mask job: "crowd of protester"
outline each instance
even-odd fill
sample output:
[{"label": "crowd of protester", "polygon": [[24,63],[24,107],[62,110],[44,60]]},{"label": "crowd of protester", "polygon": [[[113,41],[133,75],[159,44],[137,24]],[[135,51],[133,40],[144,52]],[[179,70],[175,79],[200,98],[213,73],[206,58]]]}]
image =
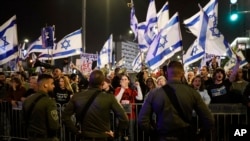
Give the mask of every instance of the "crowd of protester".
[{"label": "crowd of protester", "polygon": [[[250,85],[249,80],[245,79],[242,68],[239,68],[240,58],[238,58],[237,62],[233,69],[227,72],[218,66],[213,66],[213,68],[209,66],[202,66],[197,73],[197,69],[186,71],[186,78],[183,78],[183,82],[192,87],[199,92],[202,98],[207,105],[215,103],[241,103],[245,105],[249,108],[250,106]],[[128,109],[128,116],[131,122],[130,125],[132,127],[137,117],[135,115],[135,107],[126,107],[127,105],[135,103],[143,103],[149,91],[157,87],[161,87],[168,83],[166,74],[167,68],[166,66],[162,67],[157,73],[150,73],[148,68],[143,65],[140,72],[135,75],[128,74],[125,69],[116,67],[114,71],[110,70],[104,72],[106,76],[103,86],[103,90],[110,94],[113,94],[120,103],[126,108],[131,108],[132,112]],[[37,90],[36,84],[38,73],[33,73],[28,75],[25,71],[10,73],[0,72],[0,102],[6,101],[10,102],[11,106],[15,108],[21,105],[23,101]],[[63,72],[61,68],[41,65],[43,71],[39,73],[49,73],[53,76],[55,87],[54,92],[49,95],[55,99],[58,104],[66,104],[74,94],[86,89],[88,85],[88,77],[75,66],[71,65],[72,69],[76,69],[75,73],[68,74]],[[130,128],[129,134],[133,137],[133,128]]]}]

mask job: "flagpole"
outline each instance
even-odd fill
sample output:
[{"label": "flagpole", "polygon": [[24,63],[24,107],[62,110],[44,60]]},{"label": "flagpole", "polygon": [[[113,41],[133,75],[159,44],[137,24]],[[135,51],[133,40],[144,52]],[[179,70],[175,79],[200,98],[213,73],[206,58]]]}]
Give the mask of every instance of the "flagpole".
[{"label": "flagpole", "polygon": [[[86,0],[82,0],[82,45],[83,51],[81,52],[85,53],[86,52],[86,28],[83,27],[86,27]],[[83,30],[84,28],[85,30]]]},{"label": "flagpole", "polygon": [[[184,66],[183,61],[183,44],[182,42],[181,49],[181,53],[182,51],[181,56],[181,62]],[[181,43],[182,41],[182,36],[181,32],[179,32],[179,35],[181,39]],[[177,11],[178,17],[178,22],[180,20],[179,17],[179,13]],[[181,31],[180,27],[180,23],[178,27],[180,29],[178,30]]]}]

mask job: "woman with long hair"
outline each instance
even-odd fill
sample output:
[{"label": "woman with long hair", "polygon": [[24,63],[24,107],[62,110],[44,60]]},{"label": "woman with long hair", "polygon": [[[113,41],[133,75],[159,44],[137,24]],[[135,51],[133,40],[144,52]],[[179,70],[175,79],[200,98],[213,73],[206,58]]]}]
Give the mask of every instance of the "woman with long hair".
[{"label": "woman with long hair", "polygon": [[[143,96],[141,90],[139,82],[135,82],[135,85],[132,84],[128,75],[123,74],[121,77],[120,82],[121,87],[117,87],[115,90],[114,94],[118,102],[120,102],[123,106],[125,110],[126,111],[130,121],[129,134],[129,140],[132,141],[134,140],[134,126],[136,118],[135,109],[136,108],[134,104],[136,99],[139,100],[143,100]],[[134,88],[135,87],[137,88]]]},{"label": "woman with long hair", "polygon": [[70,83],[69,78],[66,76],[60,76],[59,81],[59,87],[54,90],[54,94],[56,102],[61,104],[61,105],[65,104],[69,101],[73,94],[73,90]]},{"label": "woman with long hair", "polygon": [[207,90],[205,88],[204,81],[200,75],[196,75],[198,76],[195,76],[192,80],[191,86],[196,90],[198,91],[206,105],[209,105],[211,101],[211,99],[209,95],[208,94]]}]

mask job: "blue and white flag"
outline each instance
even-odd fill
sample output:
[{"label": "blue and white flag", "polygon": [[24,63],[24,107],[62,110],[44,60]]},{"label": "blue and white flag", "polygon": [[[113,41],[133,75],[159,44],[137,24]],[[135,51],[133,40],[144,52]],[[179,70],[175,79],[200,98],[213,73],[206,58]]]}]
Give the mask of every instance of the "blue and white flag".
[{"label": "blue and white flag", "polygon": [[173,15],[173,16],[169,21],[169,23],[164,26],[165,28],[159,32],[159,33],[155,38],[153,42],[150,47],[146,57],[146,61],[145,61],[152,70],[154,70],[165,62],[165,60],[166,60],[172,57],[177,52],[182,50],[182,40],[180,28],[179,19],[178,13],[177,13]]},{"label": "blue and white flag", "polygon": [[204,49],[200,46],[199,47],[198,43],[196,39],[193,44],[189,47],[186,53],[186,54],[183,55],[183,61],[184,67],[186,67],[196,62],[204,57],[205,53]]},{"label": "blue and white flag", "polygon": [[[229,59],[227,63],[225,64],[224,69],[226,72],[235,66],[236,64],[237,59],[235,54],[233,54],[233,56]],[[241,58],[240,67],[242,67],[248,64],[248,63],[245,58],[241,50],[239,50],[235,53]]]},{"label": "blue and white flag", "polygon": [[100,68],[102,68],[106,65],[109,65],[109,63],[112,63],[112,59],[113,43],[113,35],[111,34],[108,39],[105,43],[98,56],[97,62],[97,66]]},{"label": "blue and white flag", "polygon": [[130,26],[132,31],[133,31],[135,38],[136,39],[138,35],[138,30],[137,32],[138,28],[138,22],[137,18],[135,14],[135,9],[133,4],[133,0],[132,2],[131,0],[132,4],[130,18]]},{"label": "blue and white flag", "polygon": [[21,44],[18,48],[18,50],[17,61],[21,61],[25,60],[24,55],[25,55],[24,52],[25,47],[25,43],[23,43],[21,47]]},{"label": "blue and white flag", "polygon": [[47,49],[43,48],[41,35],[39,38],[29,45],[26,52],[27,52],[24,56],[25,60],[31,53],[35,52],[40,53],[48,53],[48,49],[47,51],[48,47]]},{"label": "blue and white flag", "polygon": [[149,46],[146,41],[145,38],[144,34],[145,32],[146,26],[146,22],[142,22],[138,24],[138,46],[140,50],[140,51],[145,52],[147,52],[149,47]]},{"label": "blue and white flag", "polygon": [[200,8],[200,26],[199,26],[200,28],[198,36],[198,45],[202,47],[205,51],[205,52],[209,54],[213,54],[219,56],[225,56],[226,54],[230,56],[232,56],[232,51],[231,51],[229,43],[225,40],[224,36],[220,32],[218,28],[216,23],[217,19],[213,18],[209,18],[207,14],[204,12],[202,8]]},{"label": "blue and white flag", "polygon": [[140,72],[144,58],[144,52],[139,52],[133,61],[132,64],[133,68],[131,69],[136,72]]},{"label": "blue and white flag", "polygon": [[[184,23],[186,26],[191,32],[193,34],[196,36],[198,36],[200,29],[200,23],[199,25],[200,17],[200,12],[197,12],[197,13],[188,19],[184,20]],[[210,18],[212,18],[215,23],[214,23],[217,27],[218,19],[218,0],[210,0],[210,2],[203,8],[205,12],[208,16]]]},{"label": "blue and white flag", "polygon": [[163,29],[166,24],[167,22],[168,24],[169,18],[169,9],[168,0],[163,6],[159,12],[157,14],[158,19],[157,20],[157,30],[159,31]]},{"label": "blue and white flag", "polygon": [[50,54],[42,53],[43,54],[39,55],[39,59],[45,60],[53,58],[53,59],[57,59],[64,58],[72,56],[79,55],[82,53],[82,29],[79,29],[67,35],[60,40],[56,45],[56,47],[54,47],[52,51],[54,53]]},{"label": "blue and white flag", "polygon": [[[147,52],[149,48],[150,44],[148,43],[152,42],[150,37],[145,34],[147,29],[148,28],[152,28],[151,31],[152,29],[151,35],[152,33],[152,38],[153,38],[159,33],[157,32],[164,28],[164,26],[168,23],[169,19],[169,9],[168,2],[166,2],[161,9],[157,14],[157,18],[154,17],[154,10],[153,11],[153,12],[148,11],[147,17],[148,15],[149,19],[151,14],[153,18],[150,20],[143,22],[142,22],[137,25],[138,29],[137,28],[138,36],[138,46],[141,52]],[[154,9],[155,9],[154,4],[155,3],[151,1],[149,9]],[[147,22],[149,21],[149,23]],[[149,29],[148,31],[150,31]],[[152,27],[149,27],[150,26]]]},{"label": "blue and white flag", "polygon": [[124,63],[125,59],[124,61],[124,57],[123,57],[114,65],[117,67],[122,67]]},{"label": "blue and white flag", "polygon": [[145,24],[146,28],[145,27],[144,37],[146,41],[146,42],[150,46],[153,41],[153,40],[155,37],[158,31],[157,30],[157,14],[156,9],[155,2],[154,0],[150,0],[149,6],[148,8],[146,20]]},{"label": "blue and white flag", "polygon": [[17,29],[16,21],[16,17],[15,15],[12,17],[7,21],[0,27],[0,65],[4,64],[17,57],[18,49]]}]

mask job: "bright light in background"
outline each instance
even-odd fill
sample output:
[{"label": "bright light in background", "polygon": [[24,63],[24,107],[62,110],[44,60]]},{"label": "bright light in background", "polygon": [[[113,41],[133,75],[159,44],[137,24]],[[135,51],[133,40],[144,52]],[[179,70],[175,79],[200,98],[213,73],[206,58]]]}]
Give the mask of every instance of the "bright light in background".
[{"label": "bright light in background", "polygon": [[24,42],[27,43],[30,41],[28,39],[24,39]]},{"label": "bright light in background", "polygon": [[129,34],[133,34],[133,31],[131,30],[129,30]]},{"label": "bright light in background", "polygon": [[232,13],[230,16],[230,20],[232,21],[236,21],[238,18],[238,14],[236,13]]},{"label": "bright light in background", "polygon": [[233,4],[237,3],[237,0],[230,0],[231,4]]}]

